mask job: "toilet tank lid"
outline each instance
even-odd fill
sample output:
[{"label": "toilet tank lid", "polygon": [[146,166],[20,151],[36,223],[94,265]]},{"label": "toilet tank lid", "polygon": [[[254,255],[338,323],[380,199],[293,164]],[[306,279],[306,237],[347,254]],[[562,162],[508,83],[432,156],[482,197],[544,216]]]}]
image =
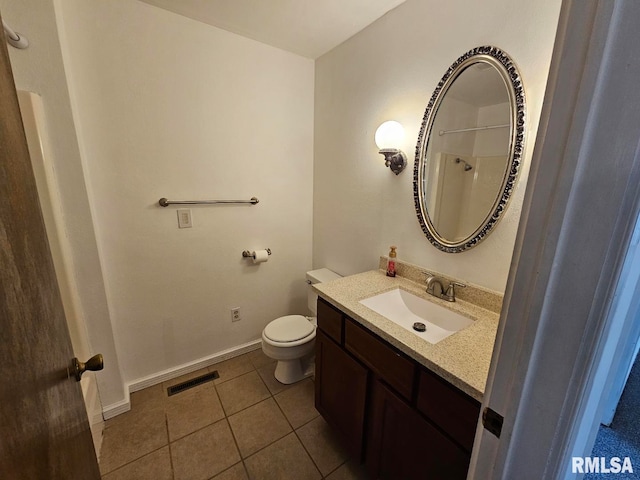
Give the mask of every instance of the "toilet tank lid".
[{"label": "toilet tank lid", "polygon": [[306,272],[306,277],[312,284],[319,283],[323,283],[340,278],[342,276],[326,268],[322,268]]}]

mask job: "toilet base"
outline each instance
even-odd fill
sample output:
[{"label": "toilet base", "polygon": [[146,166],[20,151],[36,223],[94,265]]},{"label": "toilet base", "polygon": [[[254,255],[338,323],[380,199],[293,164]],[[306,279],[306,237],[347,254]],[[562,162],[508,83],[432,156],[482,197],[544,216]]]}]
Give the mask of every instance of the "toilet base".
[{"label": "toilet base", "polygon": [[315,372],[315,365],[313,361],[313,357],[304,359],[284,360],[279,360],[277,363],[274,376],[280,383],[287,385],[295,383],[313,375]]}]

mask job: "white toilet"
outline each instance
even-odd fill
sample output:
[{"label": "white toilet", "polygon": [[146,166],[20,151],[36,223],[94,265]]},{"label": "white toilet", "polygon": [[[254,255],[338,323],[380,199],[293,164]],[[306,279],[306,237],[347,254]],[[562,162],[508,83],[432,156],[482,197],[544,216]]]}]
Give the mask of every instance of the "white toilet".
[{"label": "white toilet", "polygon": [[306,317],[302,315],[289,315],[277,318],[269,323],[262,332],[262,349],[265,355],[278,361],[274,375],[277,380],[284,384],[291,384],[313,374],[314,366],[313,362],[316,331],[316,308],[317,296],[312,289],[311,284],[322,283],[342,277],[331,270],[324,268],[307,272],[306,276],[308,285],[308,305],[314,317]]}]

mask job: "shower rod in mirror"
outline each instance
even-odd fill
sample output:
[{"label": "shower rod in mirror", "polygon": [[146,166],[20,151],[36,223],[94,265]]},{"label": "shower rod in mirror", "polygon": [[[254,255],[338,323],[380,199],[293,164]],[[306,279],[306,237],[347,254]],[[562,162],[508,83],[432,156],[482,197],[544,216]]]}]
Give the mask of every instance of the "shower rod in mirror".
[{"label": "shower rod in mirror", "polygon": [[488,130],[492,129],[501,128],[505,128],[510,127],[510,124],[504,124],[500,125],[491,125],[475,127],[458,129],[450,130],[440,130],[439,133],[440,136],[447,134],[456,133],[460,133],[474,131]]},{"label": "shower rod in mirror", "polygon": [[250,204],[254,205],[260,202],[256,197],[253,197],[249,200],[195,200],[175,201],[169,200],[166,198],[161,198],[158,202],[160,206],[165,207],[172,205],[190,205],[229,204]]}]

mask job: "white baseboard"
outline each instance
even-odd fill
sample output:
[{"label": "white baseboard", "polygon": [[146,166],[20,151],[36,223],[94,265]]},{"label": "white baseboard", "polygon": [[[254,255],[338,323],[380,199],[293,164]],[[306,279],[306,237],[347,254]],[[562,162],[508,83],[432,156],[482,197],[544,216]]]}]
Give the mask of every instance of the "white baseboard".
[{"label": "white baseboard", "polygon": [[125,413],[131,409],[130,400],[130,394],[129,390],[125,387],[125,399],[107,406],[103,407],[103,419],[107,420],[123,413]]},{"label": "white baseboard", "polygon": [[261,338],[223,351],[177,367],[159,372],[133,381],[126,384],[125,392],[126,398],[119,402],[103,407],[103,416],[105,420],[116,416],[130,410],[130,394],[143,389],[163,382],[221,362],[241,355],[260,348],[261,342]]}]

